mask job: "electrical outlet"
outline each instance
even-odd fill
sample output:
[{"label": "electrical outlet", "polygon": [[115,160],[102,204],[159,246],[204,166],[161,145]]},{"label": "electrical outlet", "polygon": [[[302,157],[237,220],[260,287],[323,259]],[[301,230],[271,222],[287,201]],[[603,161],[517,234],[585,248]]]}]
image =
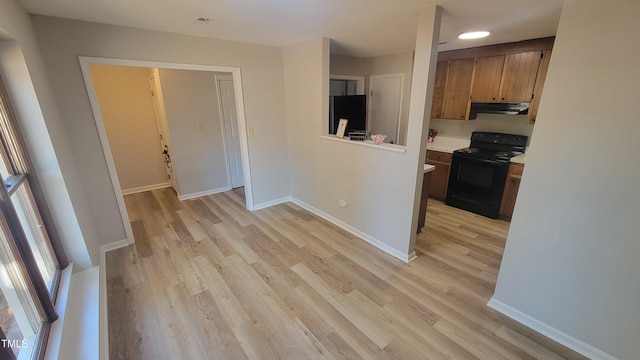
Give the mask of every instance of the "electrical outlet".
[{"label": "electrical outlet", "polygon": [[339,206],[344,209],[346,209],[348,206],[348,202],[345,200],[339,200]]},{"label": "electrical outlet", "polygon": [[459,131],[462,132],[464,131],[464,124],[460,124],[459,127]]}]

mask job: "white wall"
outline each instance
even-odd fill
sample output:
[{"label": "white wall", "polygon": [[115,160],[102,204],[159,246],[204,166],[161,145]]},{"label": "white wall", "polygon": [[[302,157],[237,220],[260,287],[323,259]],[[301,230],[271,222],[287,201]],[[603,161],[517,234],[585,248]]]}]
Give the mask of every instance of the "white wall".
[{"label": "white wall", "polygon": [[[168,126],[171,137],[172,153],[178,184],[178,193],[182,197],[224,188],[230,188],[223,138],[223,130],[220,117],[215,73],[202,71],[159,69],[159,77],[161,84]],[[201,124],[201,131],[197,129]]]},{"label": "white wall", "polygon": [[84,199],[86,195],[82,188],[80,174],[77,170],[64,126],[53,97],[38,44],[28,15],[16,0],[0,0],[0,69],[13,100],[18,119],[46,198],[69,260],[76,264],[74,270],[86,269],[98,263],[99,246],[93,222]]},{"label": "white wall", "polygon": [[430,128],[437,130],[439,136],[452,137],[470,140],[472,132],[477,131],[484,131],[508,133],[528,136],[530,141],[533,133],[534,125],[527,123],[527,115],[484,114],[480,113],[475,120],[465,121],[467,120],[439,119],[431,119]]},{"label": "white wall", "polygon": [[637,359],[639,354],[640,314],[638,303],[640,296],[640,262],[638,258],[640,251],[640,189],[640,169],[637,152],[640,131],[638,89],[640,78],[638,35],[640,28],[640,2],[633,0],[606,1],[590,0],[565,0],[544,91],[495,293],[493,299],[574,338],[593,359],[607,356],[579,342],[588,344],[619,359]]},{"label": "white wall", "polygon": [[365,58],[361,58],[343,55],[335,54],[330,54],[330,75],[342,75],[363,76],[367,76],[367,67]]},{"label": "white wall", "polygon": [[368,58],[366,63],[367,69],[367,74],[366,85],[367,93],[370,88],[369,77],[374,75],[397,74],[399,73],[404,74],[403,94],[401,106],[401,110],[398,139],[398,144],[405,144],[408,126],[409,106],[411,94],[411,86],[413,62],[413,52],[400,53]]},{"label": "white wall", "polygon": [[[379,242],[390,253],[405,259],[412,255],[415,232],[413,217],[416,187],[421,185],[422,171],[418,172],[420,152],[423,157],[425,144],[421,143],[424,107],[418,106],[421,93],[423,106],[427,95],[427,73],[433,77],[433,72],[429,73],[429,55],[422,57],[419,73],[425,76],[413,81],[416,104],[410,117],[410,127],[417,135],[408,138],[406,153],[390,152],[342,141],[328,140],[320,136],[323,132],[323,121],[328,115],[329,39],[317,39],[284,48],[286,112],[289,147],[291,196],[367,235]],[[433,35],[434,21],[427,14],[422,24],[423,34]],[[349,205],[346,211],[338,206],[338,199],[348,200]],[[431,41],[424,41],[417,46],[429,48],[423,52],[429,54],[431,49]]]},{"label": "white wall", "polygon": [[223,66],[241,67],[247,126],[254,129],[255,136],[248,138],[254,200],[255,205],[288,196],[287,142],[284,115],[283,64],[281,48],[226,41],[93,23],[38,16],[32,16],[33,25],[41,48],[54,93],[74,155],[74,161],[83,174],[81,186],[85,191],[90,208],[87,213],[95,219],[99,243],[104,244],[125,239],[125,233],[115,198],[78,60],[78,55],[100,57]]},{"label": "white wall", "polygon": [[150,92],[149,77],[149,68],[92,64],[90,68],[96,93],[100,106],[100,110],[107,134],[120,185],[123,191],[142,187],[165,184],[168,182],[160,144],[159,134],[153,102]]}]

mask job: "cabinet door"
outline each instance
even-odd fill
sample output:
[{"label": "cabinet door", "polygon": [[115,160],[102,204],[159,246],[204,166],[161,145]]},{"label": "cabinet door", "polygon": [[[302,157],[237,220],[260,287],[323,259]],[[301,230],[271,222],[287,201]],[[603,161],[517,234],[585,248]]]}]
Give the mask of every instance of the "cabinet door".
[{"label": "cabinet door", "polygon": [[448,61],[439,61],[436,66],[436,70],[434,84],[434,89],[432,101],[431,118],[442,118],[442,113],[443,107],[448,65]]},{"label": "cabinet door", "polygon": [[467,119],[469,104],[469,97],[474,64],[475,59],[461,59],[449,61],[446,83],[443,110],[443,118],[448,119]]},{"label": "cabinet door", "polygon": [[445,200],[446,196],[448,181],[450,166],[446,164],[434,163],[435,168],[431,175],[431,181],[429,189],[429,193],[430,197],[443,201]]},{"label": "cabinet door", "polygon": [[547,50],[543,52],[542,58],[537,75],[535,84],[534,89],[533,98],[530,103],[530,106],[528,112],[528,124],[534,124],[536,120],[538,109],[543,89],[544,84],[548,69],[552,50]]},{"label": "cabinet door", "polygon": [[520,164],[516,164],[512,163],[509,168],[509,174],[506,182],[500,209],[500,216],[505,219],[510,220],[512,217],[519,188],[524,165]]},{"label": "cabinet door", "polygon": [[511,102],[530,102],[532,99],[537,73],[541,59],[542,51],[534,51],[532,52],[519,53],[506,55],[504,69],[501,83],[500,96],[500,101]]},{"label": "cabinet door", "polygon": [[499,101],[498,99],[505,59],[505,55],[481,57],[476,59],[470,98],[472,101],[479,102],[495,102]]}]

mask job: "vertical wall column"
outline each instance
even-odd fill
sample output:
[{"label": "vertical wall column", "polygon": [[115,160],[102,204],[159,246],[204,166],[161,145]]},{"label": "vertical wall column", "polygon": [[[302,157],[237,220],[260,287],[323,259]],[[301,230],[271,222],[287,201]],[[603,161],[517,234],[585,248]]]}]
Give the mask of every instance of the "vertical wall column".
[{"label": "vertical wall column", "polygon": [[438,5],[420,10],[417,32],[412,79],[407,136],[407,147],[415,151],[411,151],[406,155],[414,157],[410,160],[415,164],[415,195],[413,205],[413,214],[410,231],[411,236],[409,246],[409,254],[413,253],[415,244],[416,234],[415,229],[418,222],[419,209],[424,171],[424,161],[426,153],[427,135],[425,130],[429,128],[431,105],[431,99],[433,95],[434,80],[437,57],[437,50],[439,39],[442,10]]}]

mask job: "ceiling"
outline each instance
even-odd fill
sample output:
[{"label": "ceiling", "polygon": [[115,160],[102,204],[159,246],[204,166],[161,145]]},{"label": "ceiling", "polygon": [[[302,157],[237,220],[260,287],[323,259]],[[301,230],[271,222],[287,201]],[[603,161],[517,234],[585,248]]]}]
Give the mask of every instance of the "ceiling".
[{"label": "ceiling", "polygon": [[[555,35],[563,0],[279,0],[36,0],[19,0],[29,13],[207,37],[268,45],[285,46],[316,37],[328,37],[332,39],[332,52],[350,56],[369,57],[414,50],[418,9],[437,4],[444,8],[440,41],[440,51],[530,39]],[[459,33],[475,29],[489,29],[493,34],[486,39],[461,41],[456,38]],[[211,18],[210,22],[203,24],[194,20],[200,17]]]}]

